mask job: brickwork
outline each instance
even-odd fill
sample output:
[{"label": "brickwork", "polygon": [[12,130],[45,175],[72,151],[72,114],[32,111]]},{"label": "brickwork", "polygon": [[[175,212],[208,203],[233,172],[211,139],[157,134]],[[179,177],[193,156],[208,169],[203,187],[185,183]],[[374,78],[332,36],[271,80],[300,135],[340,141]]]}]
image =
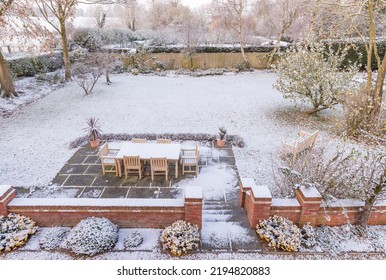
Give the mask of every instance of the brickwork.
[{"label": "brickwork", "polygon": [[1,186],[0,184],[0,216],[7,216],[9,212],[8,206],[9,202],[13,200],[16,195],[16,193],[14,189],[13,190],[11,186]]},{"label": "brickwork", "polygon": [[[262,220],[274,215],[282,216],[301,226],[305,224],[316,226],[324,225],[335,226],[343,225],[349,223],[356,224],[363,207],[363,202],[347,200],[338,200],[332,205],[327,206],[322,204],[322,197],[315,188],[300,188],[295,191],[296,199],[273,199],[267,195],[267,187],[250,184],[246,188],[241,182],[240,187],[239,206],[245,209],[247,213],[249,223],[251,228],[255,228],[257,223]],[[369,220],[369,225],[386,225],[386,202],[384,201],[374,207]]]},{"label": "brickwork", "polygon": [[[202,197],[197,196],[193,198],[186,197],[184,200],[178,200],[172,199],[158,200],[154,199],[154,205],[149,205],[149,199],[142,207],[138,199],[112,199],[109,201],[116,202],[109,205],[103,202],[99,205],[96,201],[104,199],[78,199],[74,198],[62,199],[40,199],[14,198],[15,194],[13,189],[9,187],[8,191],[4,191],[0,198],[0,206],[1,214],[7,215],[10,212],[24,215],[29,217],[35,221],[38,226],[73,226],[83,219],[93,216],[98,217],[104,217],[109,219],[116,224],[122,227],[163,228],[170,225],[177,220],[184,220],[202,226]],[[164,200],[166,205],[161,205]]]}]

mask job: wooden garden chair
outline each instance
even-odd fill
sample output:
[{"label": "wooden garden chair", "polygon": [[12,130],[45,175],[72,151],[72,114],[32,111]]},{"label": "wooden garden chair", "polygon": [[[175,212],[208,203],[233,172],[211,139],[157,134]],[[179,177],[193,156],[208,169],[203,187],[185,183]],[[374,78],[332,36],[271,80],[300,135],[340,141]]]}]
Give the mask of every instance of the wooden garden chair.
[{"label": "wooden garden chair", "polygon": [[166,181],[168,180],[169,166],[168,162],[166,158],[152,158],[150,159],[151,173],[151,178],[153,182],[154,180],[154,176],[157,175],[165,175]]},{"label": "wooden garden chair", "polygon": [[101,147],[101,148],[99,152],[100,162],[101,160],[102,172],[104,176],[107,173],[115,173],[118,177],[118,166],[116,156],[119,150],[117,149],[110,149],[107,142]]},{"label": "wooden garden chair", "polygon": [[312,133],[309,133],[304,131],[300,131],[299,135],[299,139],[296,140],[292,142],[283,142],[282,144],[281,153],[284,155],[292,154],[292,159],[294,163],[296,159],[299,154],[308,149],[312,148],[315,142],[318,135],[319,131],[316,131]]},{"label": "wooden garden chair", "polygon": [[142,163],[139,156],[125,156],[123,157],[123,161],[124,169],[125,179],[127,179],[128,174],[138,174],[140,180],[142,177],[142,176],[144,169],[144,164],[142,164]]},{"label": "wooden garden chair", "polygon": [[156,139],[156,143],[159,144],[171,144],[172,142],[172,140],[170,139]]},{"label": "wooden garden chair", "polygon": [[145,138],[132,138],[132,143],[147,143],[147,139]]},{"label": "wooden garden chair", "polygon": [[199,169],[198,165],[199,157],[199,153],[198,146],[197,143],[195,148],[185,148],[181,150],[182,152],[181,156],[182,172],[182,176],[186,173],[195,173],[197,177],[198,175]]}]

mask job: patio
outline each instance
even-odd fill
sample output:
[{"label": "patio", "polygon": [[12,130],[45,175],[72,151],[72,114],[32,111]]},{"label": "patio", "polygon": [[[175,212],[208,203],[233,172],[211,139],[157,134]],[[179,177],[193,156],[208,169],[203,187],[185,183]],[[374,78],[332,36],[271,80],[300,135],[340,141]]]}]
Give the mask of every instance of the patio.
[{"label": "patio", "polygon": [[97,149],[91,148],[87,145],[80,147],[58,173],[48,187],[40,187],[28,188],[16,187],[18,197],[40,198],[44,197],[51,198],[94,198],[98,199],[109,198],[123,199],[148,198],[154,199],[163,198],[182,198],[186,187],[197,185],[203,186],[203,215],[202,242],[201,251],[260,251],[261,247],[254,230],[250,229],[245,211],[238,207],[238,173],[233,152],[230,146],[219,149],[212,143],[200,143],[199,174],[196,178],[193,174],[186,174],[182,177],[181,166],[179,166],[179,178],[174,177],[174,166],[170,169],[169,180],[165,181],[164,176],[156,176],[154,182],[151,181],[150,170],[146,170],[146,175],[140,181],[138,176],[118,177],[112,173],[102,175],[100,162]]}]

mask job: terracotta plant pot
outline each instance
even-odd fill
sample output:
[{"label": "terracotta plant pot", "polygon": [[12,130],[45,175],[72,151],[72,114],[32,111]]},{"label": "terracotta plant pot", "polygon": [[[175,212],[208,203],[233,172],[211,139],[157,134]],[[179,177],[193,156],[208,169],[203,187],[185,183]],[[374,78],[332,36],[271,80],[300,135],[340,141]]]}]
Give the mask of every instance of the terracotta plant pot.
[{"label": "terracotta plant pot", "polygon": [[91,147],[94,148],[98,147],[100,143],[100,139],[97,139],[93,140],[89,140],[90,144]]},{"label": "terracotta plant pot", "polygon": [[223,148],[221,147],[225,147],[225,140],[223,140],[217,139],[217,146]]}]

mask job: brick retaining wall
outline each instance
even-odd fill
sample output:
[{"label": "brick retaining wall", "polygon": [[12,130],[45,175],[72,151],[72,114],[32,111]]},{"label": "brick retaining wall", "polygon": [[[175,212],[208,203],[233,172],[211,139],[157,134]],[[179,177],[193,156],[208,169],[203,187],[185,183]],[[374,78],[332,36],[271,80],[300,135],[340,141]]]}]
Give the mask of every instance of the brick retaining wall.
[{"label": "brick retaining wall", "polygon": [[107,218],[119,226],[124,227],[163,228],[170,225],[177,220],[183,220],[196,224],[201,228],[202,224],[202,194],[200,195],[200,191],[192,193],[187,191],[183,199],[98,199],[88,198],[84,199],[78,198],[15,198],[15,190],[10,186],[0,186],[0,215],[6,215],[11,212],[24,215],[30,217],[36,222],[38,226],[74,226],[81,220],[91,216]]},{"label": "brick retaining wall", "polygon": [[[287,218],[298,225],[309,224],[313,226],[325,225],[334,226],[343,225],[349,223],[356,224],[362,210],[365,203],[357,200],[341,199],[329,205],[324,205],[320,193],[314,188],[300,188],[295,191],[296,199],[278,199],[272,198],[268,186],[257,186],[251,178],[241,178],[239,200],[239,206],[245,208],[250,226],[254,229],[259,221],[274,215],[282,216]],[[373,209],[370,217],[369,224],[374,225],[386,225],[386,201],[378,203]]]}]

